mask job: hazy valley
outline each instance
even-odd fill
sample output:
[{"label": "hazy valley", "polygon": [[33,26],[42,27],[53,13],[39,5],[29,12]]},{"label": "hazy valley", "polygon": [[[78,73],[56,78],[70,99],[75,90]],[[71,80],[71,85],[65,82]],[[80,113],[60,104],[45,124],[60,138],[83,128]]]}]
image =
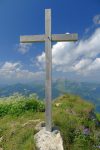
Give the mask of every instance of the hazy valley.
[{"label": "hazy valley", "polygon": [[[59,96],[66,93],[69,93],[81,96],[82,98],[95,104],[96,108],[96,111],[100,112],[100,84],[96,83],[77,82],[73,81],[66,80],[62,79],[63,80],[59,79],[55,81],[53,81],[52,88],[52,93],[53,99],[54,99]],[[40,83],[36,82],[38,83],[22,84],[18,83],[20,84],[7,85],[1,85],[0,88],[0,97],[3,97],[12,95],[17,92],[23,95],[27,95],[27,96],[32,93],[36,93],[39,97],[40,99],[44,99],[45,95],[45,86],[44,82],[38,82]]]}]

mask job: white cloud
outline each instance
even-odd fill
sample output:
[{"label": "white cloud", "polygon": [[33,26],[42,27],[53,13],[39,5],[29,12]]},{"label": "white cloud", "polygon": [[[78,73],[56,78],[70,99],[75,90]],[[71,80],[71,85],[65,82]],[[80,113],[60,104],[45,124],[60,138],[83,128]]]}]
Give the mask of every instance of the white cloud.
[{"label": "white cloud", "polygon": [[17,47],[18,51],[22,53],[23,54],[27,53],[32,45],[31,43],[20,43]]},{"label": "white cloud", "polygon": [[94,16],[93,20],[94,24],[100,25],[100,14],[99,14],[95,16]]},{"label": "white cloud", "polygon": [[75,65],[74,70],[80,73],[83,72],[84,74],[84,69],[86,69],[86,67],[90,65],[92,61],[91,59],[83,59],[81,60]]},{"label": "white cloud", "polygon": [[96,58],[92,63],[93,64],[89,65],[88,69],[87,67],[88,71],[90,71],[95,72],[93,71],[98,70],[100,69],[100,58]]},{"label": "white cloud", "polygon": [[[100,28],[97,28],[94,33],[88,38],[84,40],[83,39],[78,42],[74,43],[75,42],[57,42],[54,46],[53,44],[52,51],[53,68],[55,71],[68,72],[72,72],[84,75],[88,75],[91,74],[92,71],[98,71],[99,68],[100,70],[100,57],[99,59],[100,53]],[[45,53],[43,52],[42,54],[37,57],[37,60],[40,65],[41,66],[43,67],[45,63]]]},{"label": "white cloud", "polygon": [[26,69],[23,69],[23,65],[22,67],[21,63],[17,62],[13,63],[11,62],[6,62],[1,66],[0,71],[0,81],[7,82],[8,84],[8,82],[10,83],[23,82],[21,83],[25,82],[29,82],[41,79],[41,77],[45,76],[44,75],[44,72],[40,71],[41,72],[33,72]]}]

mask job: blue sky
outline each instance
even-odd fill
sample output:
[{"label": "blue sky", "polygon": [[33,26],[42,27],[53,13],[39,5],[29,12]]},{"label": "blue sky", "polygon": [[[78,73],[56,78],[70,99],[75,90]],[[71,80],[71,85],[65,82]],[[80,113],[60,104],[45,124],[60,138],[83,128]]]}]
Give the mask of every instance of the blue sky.
[{"label": "blue sky", "polygon": [[53,57],[53,78],[65,78],[73,80],[89,81],[94,82],[100,82],[100,41],[100,0],[90,0],[86,1],[74,0],[30,0],[1,0],[0,3],[0,82],[3,83],[9,83],[9,84],[13,83],[22,82],[22,83],[29,82],[34,82],[34,80],[38,80],[43,79],[45,75],[45,71],[44,69],[45,65],[44,60],[45,56],[44,49],[44,44],[20,44],[19,39],[20,35],[44,34],[44,8],[52,8],[52,33],[78,33],[79,37],[78,42],[74,43],[68,43],[70,42],[64,43],[53,43],[52,53]]}]

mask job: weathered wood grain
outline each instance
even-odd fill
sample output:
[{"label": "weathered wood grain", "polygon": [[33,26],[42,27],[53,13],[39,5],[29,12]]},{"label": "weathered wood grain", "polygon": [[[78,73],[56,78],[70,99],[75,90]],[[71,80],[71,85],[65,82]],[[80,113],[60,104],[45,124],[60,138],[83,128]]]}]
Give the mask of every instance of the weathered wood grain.
[{"label": "weathered wood grain", "polygon": [[51,88],[52,74],[51,76],[52,72],[52,58],[51,43],[51,11],[50,9],[46,9],[45,12],[45,34],[47,38],[46,37],[45,43],[45,47],[46,63],[46,75],[45,90],[45,97],[46,113],[46,117],[45,115],[46,119],[46,129],[47,131],[51,131],[52,130],[51,127],[52,129],[51,116],[51,96],[52,98],[51,93]]}]

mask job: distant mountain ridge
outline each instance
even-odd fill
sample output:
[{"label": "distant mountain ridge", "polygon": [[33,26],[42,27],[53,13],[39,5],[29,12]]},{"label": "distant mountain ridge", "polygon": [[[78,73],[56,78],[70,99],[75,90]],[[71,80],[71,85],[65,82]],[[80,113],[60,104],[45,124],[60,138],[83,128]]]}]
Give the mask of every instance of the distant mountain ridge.
[{"label": "distant mountain ridge", "polygon": [[[79,82],[66,80],[62,79],[58,79],[58,80],[53,81],[52,87],[52,91],[53,99],[65,93],[69,93],[81,96],[83,98],[94,103],[96,106],[96,111],[99,111],[100,113],[100,84],[96,83]],[[38,83],[34,82],[36,83],[24,84],[17,83],[19,84],[10,85],[0,86],[0,97],[10,96],[11,95],[17,92],[22,94],[24,95],[28,95],[32,93],[37,93],[38,96],[42,99],[44,99],[45,95],[45,89],[44,82]]]}]

